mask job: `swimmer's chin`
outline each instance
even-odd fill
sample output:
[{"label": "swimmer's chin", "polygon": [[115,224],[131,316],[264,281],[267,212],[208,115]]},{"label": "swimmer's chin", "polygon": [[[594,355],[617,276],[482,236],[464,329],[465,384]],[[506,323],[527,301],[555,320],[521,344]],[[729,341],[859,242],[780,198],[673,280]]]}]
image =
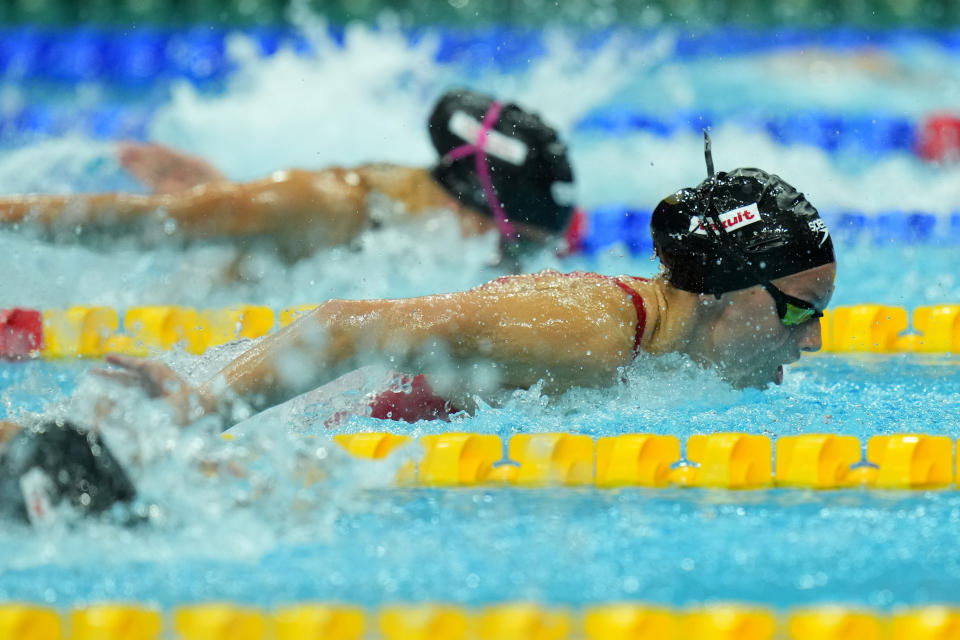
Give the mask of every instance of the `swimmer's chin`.
[{"label": "swimmer's chin", "polygon": [[733,387],[740,390],[752,388],[762,390],[766,390],[772,385],[780,386],[783,383],[784,375],[783,365],[779,365],[771,371],[767,370],[755,370],[736,378],[724,376],[727,382]]}]

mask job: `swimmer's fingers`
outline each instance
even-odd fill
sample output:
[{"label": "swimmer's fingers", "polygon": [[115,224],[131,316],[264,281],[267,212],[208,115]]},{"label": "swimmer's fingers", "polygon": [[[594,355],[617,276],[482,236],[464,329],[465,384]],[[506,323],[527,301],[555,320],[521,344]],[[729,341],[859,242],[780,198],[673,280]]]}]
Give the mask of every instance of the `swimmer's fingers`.
[{"label": "swimmer's fingers", "polygon": [[105,355],[105,359],[108,363],[134,371],[139,370],[144,364],[152,362],[150,360],[143,358],[135,357],[117,353],[109,353]]},{"label": "swimmer's fingers", "polygon": [[141,376],[134,372],[101,368],[91,370],[91,374],[103,378],[119,383],[126,386],[140,386],[141,382]]},{"label": "swimmer's fingers", "polygon": [[108,354],[106,358],[108,363],[121,367],[121,369],[102,369],[94,371],[97,375],[119,382],[128,386],[140,386],[152,398],[168,396],[188,390],[190,386],[169,367],[162,363],[151,360],[136,358],[119,354]]}]

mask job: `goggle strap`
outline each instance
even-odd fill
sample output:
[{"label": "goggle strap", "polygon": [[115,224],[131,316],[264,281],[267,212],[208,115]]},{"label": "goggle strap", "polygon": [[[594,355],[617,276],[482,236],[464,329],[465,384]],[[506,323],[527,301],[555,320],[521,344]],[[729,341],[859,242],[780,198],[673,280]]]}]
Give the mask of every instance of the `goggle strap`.
[{"label": "goggle strap", "polygon": [[713,178],[715,175],[714,165],[712,156],[711,141],[706,128],[703,129],[704,143],[704,153],[708,176],[708,178]]}]

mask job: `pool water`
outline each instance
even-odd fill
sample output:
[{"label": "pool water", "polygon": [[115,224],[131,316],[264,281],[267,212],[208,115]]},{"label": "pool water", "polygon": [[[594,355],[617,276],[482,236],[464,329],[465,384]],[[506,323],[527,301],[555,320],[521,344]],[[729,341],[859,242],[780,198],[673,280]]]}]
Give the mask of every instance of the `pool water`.
[{"label": "pool water", "polygon": [[[0,416],[67,415],[83,421],[99,394],[111,394],[137,432],[119,428],[106,435],[130,464],[141,495],[133,510],[150,522],[130,529],[106,519],[37,532],[0,522],[0,601],[25,599],[62,606],[100,600],[136,600],[168,605],[209,599],[268,605],[301,600],[330,600],[372,605],[392,601],[439,600],[475,604],[515,599],[579,605],[627,599],[677,605],[713,600],[738,600],[779,606],[831,601],[882,608],[955,599],[960,560],[954,539],[960,512],[960,492],[619,490],[569,489],[398,489],[391,482],[408,451],[380,463],[356,461],[337,450],[320,427],[295,434],[268,419],[236,442],[224,442],[209,422],[178,431],[160,406],[86,376],[98,362],[0,362]],[[887,115],[914,117],[952,105],[960,83],[954,54],[930,43],[852,52],[771,50],[698,58],[676,56],[677,34],[669,30],[640,40],[614,36],[586,53],[565,32],[546,30],[542,55],[510,68],[437,61],[437,38],[413,40],[389,25],[349,28],[340,46],[308,19],[302,26],[318,52],[311,59],[290,51],[262,60],[240,36],[230,46],[237,70],[218,92],[175,83],[149,126],[150,137],[206,156],[237,180],[256,177],[281,167],[385,161],[424,165],[433,160],[424,124],[428,107],[441,90],[460,83],[508,96],[539,110],[569,135],[582,201],[587,207],[614,205],[649,210],[668,192],[703,179],[701,136],[694,128],[607,134],[575,126],[598,108],[624,107],[659,115],[683,112],[711,114],[717,167],[756,165],[784,176],[824,211],[954,213],[960,200],[960,164],[932,165],[903,150],[876,156],[865,150],[830,151],[812,144],[784,144],[767,131],[743,124],[785,110],[824,110],[870,117],[881,103]],[[954,356],[816,356],[806,356],[776,389],[736,391],[681,358],[641,359],[626,371],[626,382],[609,389],[577,389],[549,399],[535,389],[503,395],[500,403],[447,423],[406,425],[355,417],[343,431],[390,430],[416,435],[454,430],[509,434],[558,430],[600,436],[639,431],[679,436],[732,430],[774,436],[827,432],[859,436],[912,431],[960,437],[960,361]],[[236,250],[226,245],[139,247],[123,242],[51,242],[18,231],[0,230],[0,308],[164,304],[216,307],[245,303],[284,307],[336,298],[399,297],[470,288],[503,273],[493,264],[495,237],[460,240],[454,219],[441,217],[409,228],[368,231],[351,247],[327,250],[289,267],[267,250],[256,250],[244,261],[244,281],[223,278]],[[879,303],[907,307],[960,301],[956,245],[861,238],[839,243],[836,304]],[[0,153],[0,192],[142,189],[119,169],[112,144],[75,134],[21,141]],[[521,266],[530,271],[546,268],[653,275],[651,256],[616,245],[584,257],[529,256]],[[177,351],[162,357],[186,374],[201,378],[241,346],[198,358]],[[244,468],[245,476],[203,474],[197,460]],[[0,98],[15,101],[30,92],[7,81]],[[304,486],[305,467],[327,480]]]},{"label": "pool water", "polygon": [[[280,436],[282,425],[265,424],[228,454],[214,434],[198,427],[181,434],[171,430],[139,446],[180,450],[171,460],[158,457],[139,473],[140,509],[152,512],[153,524],[131,530],[104,522],[38,534],[8,526],[0,534],[4,549],[0,598],[71,604],[108,599],[137,599],[165,605],[219,598],[264,606],[303,600],[338,600],[373,606],[392,601],[440,600],[471,604],[520,599],[573,605],[631,599],[674,605],[728,598],[777,606],[836,601],[880,608],[942,600],[950,595],[958,562],[953,533],[960,515],[960,494],[953,490],[923,492],[763,490],[758,491],[539,489],[401,489],[391,485],[400,461],[368,462],[348,459],[326,437]],[[827,432],[861,436],[910,431],[956,436],[960,396],[960,361],[948,356],[815,356],[790,370],[785,385],[765,392],[731,390],[705,372],[659,373],[657,364],[637,363],[623,386],[610,390],[578,390],[546,403],[532,390],[453,423],[405,425],[357,417],[342,432],[375,429],[414,434],[459,430],[500,434],[558,430],[599,436],[635,432],[687,435],[732,430],[775,436]],[[310,489],[297,488],[291,450],[326,450],[318,465],[330,479]],[[205,477],[194,469],[189,456],[234,459],[251,471],[247,479]],[[56,387],[80,368],[32,363],[4,366],[5,382],[13,369],[30,369],[34,385]],[[138,412],[149,429],[150,413],[141,406]]]}]

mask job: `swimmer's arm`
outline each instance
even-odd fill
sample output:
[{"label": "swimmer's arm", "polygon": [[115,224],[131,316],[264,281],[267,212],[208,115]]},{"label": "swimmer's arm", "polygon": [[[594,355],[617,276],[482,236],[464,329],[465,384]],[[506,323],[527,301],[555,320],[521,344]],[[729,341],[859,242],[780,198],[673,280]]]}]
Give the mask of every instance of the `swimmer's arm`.
[{"label": "swimmer's arm", "polygon": [[156,196],[146,196],[122,193],[63,195],[34,195],[0,196],[0,224],[15,224],[26,223],[48,229],[61,228],[65,229],[79,225],[96,224],[124,224],[143,217],[161,206]]},{"label": "swimmer's arm", "polygon": [[354,169],[369,188],[383,194],[393,201],[402,204],[404,212],[415,214],[438,209],[459,209],[459,204],[435,181],[430,172],[424,169],[387,164],[371,164],[358,167]]},{"label": "swimmer's arm", "polygon": [[135,223],[152,214],[174,220],[180,234],[187,237],[282,235],[307,236],[315,243],[332,245],[346,242],[367,225],[365,201],[369,188],[354,171],[336,168],[313,172],[296,170],[278,172],[265,179],[244,183],[212,182],[174,193],[147,195],[116,193],[60,196],[34,195],[0,197],[0,224],[28,223],[51,229],[90,225],[105,227]]},{"label": "swimmer's arm", "polygon": [[365,301],[331,301],[243,354],[199,390],[206,410],[221,410],[220,400],[233,394],[267,407],[365,364],[384,363],[393,368],[450,379],[469,387],[480,383],[470,375],[479,366],[500,385],[526,387],[544,379],[553,388],[608,383],[631,358],[636,314],[626,295],[608,281],[542,276],[523,276],[460,293],[401,300]]}]

